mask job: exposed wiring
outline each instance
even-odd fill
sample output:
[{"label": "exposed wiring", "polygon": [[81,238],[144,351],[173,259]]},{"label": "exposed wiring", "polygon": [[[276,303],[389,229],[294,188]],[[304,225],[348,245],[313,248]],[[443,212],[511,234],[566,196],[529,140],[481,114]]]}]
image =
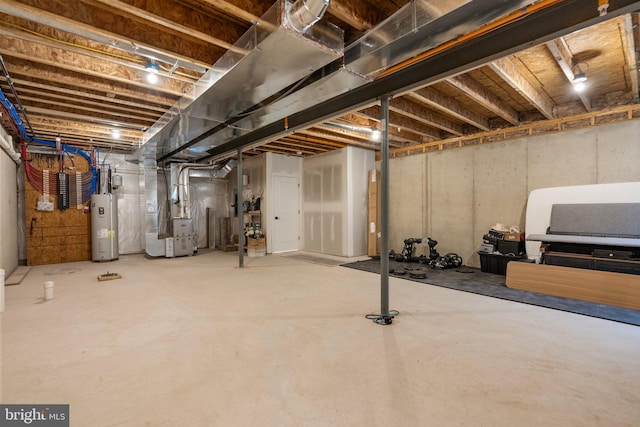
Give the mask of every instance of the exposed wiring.
[{"label": "exposed wiring", "polygon": [[375,323],[381,325],[388,325],[392,324],[394,318],[401,313],[397,310],[390,310],[386,313],[380,314],[368,314],[364,317],[371,320]]},{"label": "exposed wiring", "polygon": [[[27,143],[30,142],[56,148],[56,142],[30,137],[26,132],[24,125],[12,103],[11,103],[0,89],[0,105],[1,109],[9,118],[10,125],[22,143],[21,146],[21,156],[25,166],[25,173],[28,180],[35,189],[43,194],[45,186],[50,189],[56,189],[58,184],[55,174],[46,174],[48,178],[45,184],[45,173],[31,165],[27,155]],[[86,153],[78,148],[60,143],[60,167],[62,172],[63,162],[63,152],[70,152],[81,156],[88,162],[90,170],[79,175],[82,192],[82,204],[90,199],[96,188],[97,184],[97,172],[90,156]],[[76,187],[78,174],[71,174],[69,177],[69,183],[74,186],[74,192]]]}]

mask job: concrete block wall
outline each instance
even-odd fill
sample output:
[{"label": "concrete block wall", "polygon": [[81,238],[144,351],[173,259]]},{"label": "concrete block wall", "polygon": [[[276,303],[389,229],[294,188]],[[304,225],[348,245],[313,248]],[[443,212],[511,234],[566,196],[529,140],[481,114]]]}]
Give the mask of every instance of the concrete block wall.
[{"label": "concrete block wall", "polygon": [[[508,226],[517,225],[524,231],[526,204],[529,192],[539,188],[602,183],[640,181],[640,169],[637,164],[640,154],[640,144],[635,140],[640,132],[640,120],[560,133],[405,157],[390,159],[390,246],[397,251],[402,250],[402,241],[408,237],[431,237],[439,241],[437,248],[441,254],[455,252],[462,256],[466,265],[479,266],[477,251],[483,234],[498,221]],[[426,247],[419,246],[416,253],[427,253]]]}]

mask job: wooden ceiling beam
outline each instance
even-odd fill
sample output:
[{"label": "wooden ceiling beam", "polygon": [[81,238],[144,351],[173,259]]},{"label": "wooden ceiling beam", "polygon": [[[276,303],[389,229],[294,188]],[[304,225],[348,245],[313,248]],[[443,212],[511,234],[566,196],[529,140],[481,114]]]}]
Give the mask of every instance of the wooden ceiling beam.
[{"label": "wooden ceiling beam", "polygon": [[[573,88],[574,72],[578,72],[587,71],[579,69],[579,65],[575,63],[573,56],[563,37],[558,38],[545,43],[545,44],[549,51],[550,51],[556,62]],[[583,92],[575,92],[581,101],[587,112],[593,111],[590,98]]]},{"label": "wooden ceiling beam", "polygon": [[279,144],[286,145],[293,147],[299,147],[319,153],[329,151],[329,148],[315,144],[294,140],[293,141],[286,137],[278,140],[277,141]]},{"label": "wooden ceiling beam", "polygon": [[431,107],[439,110],[448,115],[453,116],[475,127],[486,131],[490,129],[488,119],[469,109],[452,98],[433,88],[429,87],[426,87],[412,91],[406,95],[417,100]]},{"label": "wooden ceiling beam", "polygon": [[204,72],[209,68],[210,64],[187,56],[151,45],[138,40],[133,40],[110,31],[102,30],[99,26],[77,21],[48,11],[44,9],[25,4],[12,0],[1,0],[0,5],[0,12],[15,16],[33,22],[87,38],[94,41],[127,51],[145,52],[144,57],[154,56],[163,61],[172,64],[178,60],[185,65],[190,65],[195,71]]},{"label": "wooden ceiling beam", "polygon": [[80,56],[66,51],[15,39],[0,37],[0,54],[46,65],[77,73],[88,75],[96,78],[110,80],[174,96],[179,96],[183,95],[182,83],[169,80],[161,77],[156,85],[151,85],[145,80],[146,72],[133,71],[124,67],[116,66],[96,59],[88,60]]},{"label": "wooden ceiling beam", "polygon": [[310,155],[317,154],[317,151],[313,151],[305,148],[299,147],[292,147],[288,144],[283,144],[280,140],[276,140],[261,147],[275,148],[286,151],[286,152],[300,155],[301,154],[305,154]]},{"label": "wooden ceiling beam", "polygon": [[191,28],[172,21],[119,0],[92,0],[110,8],[114,8],[147,21],[152,22],[166,28],[168,28],[197,39],[205,42],[239,54],[246,55],[249,51],[245,49],[235,46],[233,44]]},{"label": "wooden ceiling beam", "polygon": [[390,101],[389,106],[390,111],[392,111],[428,125],[442,130],[451,134],[459,136],[463,134],[462,126],[432,111],[417,103],[409,101],[403,98],[395,98]]},{"label": "wooden ceiling beam", "polygon": [[351,124],[370,127],[374,126],[378,126],[379,121],[374,121],[369,118],[359,114],[355,113],[349,113],[351,114],[346,114],[335,120],[337,120]]},{"label": "wooden ceiling beam", "polygon": [[554,104],[550,97],[539,87],[533,86],[520,70],[520,66],[515,61],[514,57],[506,57],[491,62],[487,65],[495,72],[508,84],[519,93],[541,113],[548,119],[554,119]]},{"label": "wooden ceiling beam", "polygon": [[312,137],[308,135],[297,133],[293,133],[285,137],[295,141],[301,141],[320,145],[335,148],[343,148],[348,144],[327,140],[325,139]]},{"label": "wooden ceiling beam", "polygon": [[349,145],[357,146],[370,149],[379,150],[380,148],[380,144],[361,142],[361,141],[348,138],[341,137],[326,131],[320,130],[316,130],[316,128],[310,128],[296,132],[308,135],[314,137],[327,139],[333,141],[337,141]]},{"label": "wooden ceiling beam", "polygon": [[517,111],[501,100],[495,95],[489,91],[476,81],[467,75],[458,75],[445,80],[448,84],[460,91],[477,103],[486,108],[513,125],[518,125],[520,121],[518,115]]},{"label": "wooden ceiling beam", "polygon": [[72,143],[75,145],[82,145],[85,147],[91,147],[95,145],[99,145],[107,147],[111,146],[123,148],[134,149],[140,146],[140,139],[122,137],[117,140],[110,135],[99,135],[78,133],[76,129],[71,129],[65,132],[57,128],[52,129],[38,125],[34,127],[34,131],[38,139],[42,139],[46,141],[55,141],[57,137],[60,137],[63,143],[67,144]]},{"label": "wooden ceiling beam", "polygon": [[[149,126],[156,122],[157,118],[140,116],[138,115],[113,112],[106,109],[100,109],[87,107],[76,103],[72,104],[50,100],[40,97],[20,96],[20,100],[28,102],[23,102],[25,109],[29,111],[31,105],[48,105],[59,108],[64,108],[85,113],[92,113],[104,116],[112,115],[116,120],[124,118],[141,123],[145,123]],[[29,102],[36,103],[34,104],[29,104]]]},{"label": "wooden ceiling beam", "polygon": [[225,13],[235,17],[241,20],[252,24],[256,24],[268,31],[275,31],[276,27],[272,23],[263,20],[259,17],[226,1],[220,0],[201,0],[204,2]]},{"label": "wooden ceiling beam", "polygon": [[[78,55],[112,64],[116,66],[124,67],[136,70],[142,72],[146,72],[146,60],[135,58],[125,59],[121,57],[116,57],[105,52],[101,53],[92,48],[88,48],[67,44],[60,41],[54,41],[49,38],[39,37],[30,33],[12,28],[6,27],[0,24],[0,35],[11,38],[19,39],[28,43],[36,45],[41,45],[55,50],[53,51],[66,51]],[[168,79],[175,80],[184,83],[193,84],[199,79],[194,76],[187,75],[183,73],[174,73],[170,74],[164,70],[160,70],[158,75]]]},{"label": "wooden ceiling beam", "polygon": [[[423,141],[420,142],[437,140],[441,140],[443,137],[439,130],[419,122],[412,120],[405,116],[390,111],[389,116],[390,128],[394,127],[409,131],[418,134]],[[380,106],[372,106],[358,111],[358,113],[379,121],[380,113]],[[391,133],[394,134],[395,130],[391,129]]]},{"label": "wooden ceiling beam", "polygon": [[[141,91],[132,89],[114,81],[98,80],[89,79],[82,75],[73,75],[69,73],[64,73],[59,69],[52,69],[45,66],[38,68],[33,65],[43,65],[36,63],[26,63],[22,64],[13,61],[10,63],[6,61],[6,66],[14,81],[16,76],[20,76],[37,79],[41,81],[46,81],[55,86],[61,84],[74,86],[88,91],[88,93],[101,92],[108,98],[120,96],[131,99],[141,99]],[[146,102],[159,105],[164,105],[168,108],[175,103],[178,97],[158,93],[148,92],[142,98]]]},{"label": "wooden ceiling beam", "polygon": [[[355,130],[349,130],[321,123],[314,126],[314,128],[321,129],[325,131],[343,135],[347,137],[355,139],[360,140],[370,141],[371,139],[370,134],[366,134]],[[346,124],[345,124],[347,126],[351,126]]]},{"label": "wooden ceiling beam", "polygon": [[[59,95],[52,93],[44,93],[41,91],[24,88],[19,88],[20,98],[22,100],[30,100],[38,102],[47,102],[47,98],[49,98],[61,101],[66,101],[65,105],[71,107],[73,102],[73,108],[82,109],[81,105],[90,105],[101,108],[95,111],[102,112],[110,112],[113,114],[122,114],[129,115],[134,114],[140,117],[145,115],[150,120],[155,121],[159,118],[160,114],[153,112],[148,112],[138,109],[129,108],[106,104],[103,102],[94,101]],[[2,89],[6,94],[10,90],[8,86],[0,83]],[[25,97],[24,94],[38,95],[38,98],[28,97],[30,96]]]},{"label": "wooden ceiling beam", "polygon": [[107,126],[111,126],[111,129],[116,128],[121,129],[129,129],[142,130],[148,127],[144,124],[130,123],[122,121],[101,118],[74,113],[54,110],[38,107],[30,106],[32,107],[27,108],[27,115],[28,113],[30,118],[32,113],[72,120],[76,120],[82,122],[107,125]]},{"label": "wooden ceiling beam", "polygon": [[[393,140],[407,144],[411,144],[424,142],[424,138],[415,131],[410,131],[405,128],[390,123],[389,128],[390,135]],[[371,126],[373,125],[380,126],[379,120],[375,120],[364,115],[359,112],[351,115],[363,121],[365,125]],[[390,116],[394,114],[396,113],[390,113]]]},{"label": "wooden ceiling beam", "polygon": [[126,101],[118,98],[104,96],[86,92],[63,88],[51,85],[47,85],[22,79],[11,78],[18,92],[34,93],[37,91],[26,88],[34,88],[39,89],[41,94],[53,97],[67,98],[56,94],[60,93],[65,94],[74,99],[80,102],[90,103],[94,105],[102,105],[109,104],[111,109],[117,106],[126,106],[142,114],[148,114],[158,116],[166,112],[168,107],[160,107],[147,103]]},{"label": "wooden ceiling beam", "polygon": [[624,29],[623,30],[624,37],[623,39],[625,59],[625,64],[628,69],[630,80],[630,85],[634,103],[640,103],[639,82],[638,57],[638,48],[636,44],[636,37],[635,35],[639,24],[638,19],[638,14],[634,13],[632,18],[632,14],[628,14],[623,16]]},{"label": "wooden ceiling beam", "polygon": [[[54,133],[60,133],[69,136],[78,136],[87,138],[106,139],[112,139],[111,133],[113,126],[98,125],[91,123],[84,123],[34,114],[29,116],[30,121],[35,130],[39,129],[43,131]],[[139,143],[142,139],[143,132],[135,130],[122,128],[121,131],[121,140],[133,143]]]},{"label": "wooden ceiling beam", "polygon": [[62,143],[67,144],[73,143],[74,145],[81,144],[87,147],[99,145],[107,147],[115,147],[132,149],[139,147],[139,142],[134,140],[129,140],[121,138],[118,140],[112,140],[114,139],[96,137],[92,138],[87,138],[80,135],[68,134],[41,128],[34,128],[34,130],[40,139],[55,141],[57,137],[60,137]]},{"label": "wooden ceiling beam", "polygon": [[348,0],[332,0],[329,5],[328,13],[334,16],[360,32],[364,32],[374,27],[374,22],[379,22],[384,18],[378,10],[363,2]]}]

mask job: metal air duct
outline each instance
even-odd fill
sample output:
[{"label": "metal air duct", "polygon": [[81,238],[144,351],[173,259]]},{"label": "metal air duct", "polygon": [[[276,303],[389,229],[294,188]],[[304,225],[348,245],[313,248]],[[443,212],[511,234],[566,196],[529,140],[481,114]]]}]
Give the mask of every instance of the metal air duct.
[{"label": "metal air duct", "polygon": [[[197,158],[200,162],[225,154],[234,148],[226,149],[224,145],[265,126],[274,123],[298,112],[317,106],[330,99],[370,82],[383,69],[387,67],[489,22],[498,17],[529,4],[531,0],[514,1],[510,0],[417,0],[408,4],[345,49],[345,55],[340,66],[328,71],[326,75],[290,94],[254,112],[243,119],[234,123],[233,128],[220,129],[197,136],[188,149],[191,156],[203,151],[209,152]],[[272,139],[294,131],[282,125],[280,133],[271,135]],[[269,139],[259,139],[256,144],[263,143]],[[345,111],[335,111],[336,116]]]},{"label": "metal air duct", "polygon": [[[153,126],[145,134],[143,152],[155,151],[159,160],[170,159],[187,161],[200,157],[210,146],[201,146],[188,152],[180,153],[193,144],[193,139],[205,133],[224,129],[264,105],[273,101],[274,96],[301,79],[341,57],[344,44],[342,30],[329,23],[317,22],[326,9],[326,0],[299,0],[293,4],[285,0],[279,0],[261,19],[272,24],[276,29],[270,32],[263,27],[254,26],[234,44],[249,52],[242,56],[230,50],[214,64],[213,68],[194,85],[191,91],[182,98]],[[311,20],[311,14],[316,14],[315,18]],[[309,26],[311,22],[316,22],[314,26]]]}]

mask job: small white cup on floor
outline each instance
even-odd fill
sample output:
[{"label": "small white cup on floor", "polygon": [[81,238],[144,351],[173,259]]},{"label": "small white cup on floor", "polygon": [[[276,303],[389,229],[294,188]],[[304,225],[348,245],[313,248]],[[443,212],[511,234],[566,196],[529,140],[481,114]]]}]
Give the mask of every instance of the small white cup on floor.
[{"label": "small white cup on floor", "polygon": [[44,283],[45,299],[46,300],[50,300],[54,298],[54,282],[52,281],[48,281]]}]

